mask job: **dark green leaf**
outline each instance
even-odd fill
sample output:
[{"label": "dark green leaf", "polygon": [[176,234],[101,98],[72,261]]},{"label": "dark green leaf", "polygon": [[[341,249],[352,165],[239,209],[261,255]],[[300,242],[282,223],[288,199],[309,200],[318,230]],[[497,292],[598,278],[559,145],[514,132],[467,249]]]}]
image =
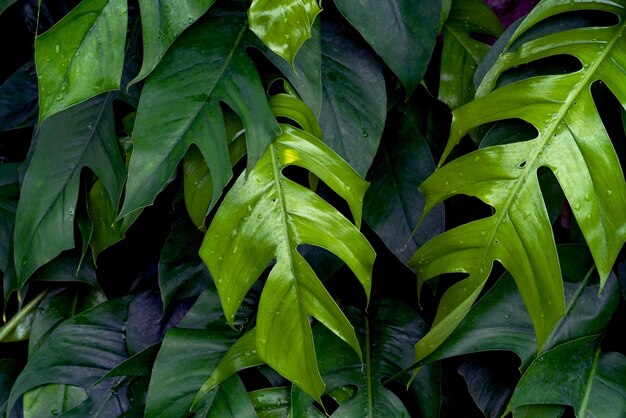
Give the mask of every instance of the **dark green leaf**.
[{"label": "dark green leaf", "polygon": [[[392,301],[386,299],[368,309],[370,315],[364,316],[354,309],[347,309],[346,313],[359,332],[359,338],[365,354],[364,363],[344,344],[325,328],[316,325],[314,329],[321,371],[330,394],[336,389],[347,386],[353,386],[358,389],[352,398],[342,403],[332,416],[337,417],[355,417],[359,416],[378,417],[410,417],[409,412],[399,397],[381,383],[384,379],[394,375],[410,364],[414,342],[422,337],[427,331],[426,325],[415,311],[400,301]],[[409,392],[416,398],[421,416],[439,416],[440,397],[438,367],[427,370],[410,385]],[[401,378],[406,382],[409,375],[405,375]]]},{"label": "dark green leaf", "polygon": [[152,72],[168,49],[179,35],[208,10],[215,0],[199,0],[180,2],[173,0],[160,0],[156,2],[148,0],[139,0],[141,16],[143,47],[143,61],[140,73],[130,82],[133,84],[143,79]]},{"label": "dark green leaf", "polygon": [[211,172],[213,187],[212,203],[216,201],[232,174],[220,102],[226,102],[241,118],[245,126],[248,156],[248,169],[254,165],[271,141],[280,131],[267,103],[262,85],[253,63],[246,53],[246,48],[255,44],[247,27],[247,20],[245,14],[231,13],[222,13],[213,15],[184,33],[174,44],[148,79],[142,92],[133,133],[134,147],[130,163],[128,184],[121,216],[151,204],[156,196],[170,180],[178,164],[191,144],[195,144],[206,160]]},{"label": "dark green leaf", "polygon": [[128,18],[126,0],[84,0],[50,29],[35,39],[35,59],[39,81],[40,125],[46,118],[71,106],[82,102],[103,92],[120,89],[124,58],[124,50]]},{"label": "dark green leaf", "polygon": [[117,214],[117,205],[112,203],[103,184],[99,179],[94,184],[89,192],[87,203],[88,214],[93,228],[91,238],[88,242],[93,254],[93,261],[97,260],[98,255],[107,248],[123,239],[125,231],[124,222],[116,222]]},{"label": "dark green leaf", "polygon": [[24,127],[34,124],[37,119],[37,80],[34,63],[33,61],[29,61],[21,67],[9,78],[0,87],[0,131]]},{"label": "dark green leaf", "polygon": [[0,165],[0,270],[3,274],[2,279],[3,299],[5,307],[10,295],[18,289],[13,260],[13,236],[18,195],[19,195],[18,172],[19,163],[6,163]]},{"label": "dark green leaf", "polygon": [[322,80],[323,90],[321,114],[319,121],[324,135],[323,140],[348,162],[361,176],[365,176],[375,156],[385,123],[386,113],[386,100],[385,84],[381,66],[373,55],[352,38],[349,29],[323,21],[322,30]]},{"label": "dark green leaf", "polygon": [[91,262],[86,260],[82,262],[76,257],[66,254],[62,254],[43,266],[33,275],[31,280],[46,282],[78,282],[87,284],[94,288],[99,288],[95,268]]},{"label": "dark green leaf", "polygon": [[542,354],[533,362],[520,381],[509,405],[510,410],[527,404],[559,404],[572,406],[577,417],[623,417],[626,413],[626,357],[618,353],[601,353],[598,345],[599,339],[596,335],[570,341]]},{"label": "dark green leaf", "polygon": [[163,312],[167,312],[172,301],[199,295],[211,279],[206,267],[198,255],[198,251],[202,243],[203,236],[192,223],[185,219],[179,219],[173,223],[171,231],[160,256],[158,270],[159,286],[163,303]]},{"label": "dark green leaf", "polygon": [[[526,369],[536,350],[536,343],[531,321],[525,309],[520,295],[511,276],[507,272],[498,281],[473,308],[455,331],[426,361],[433,361],[453,356],[482,351],[507,350],[515,352],[522,361],[522,369]],[[600,333],[605,329],[617,307],[619,299],[617,292],[618,285],[615,276],[611,275],[603,291],[599,295],[599,285],[591,257],[587,248],[580,245],[558,246],[563,275],[565,280],[566,316],[558,322],[547,339],[546,347],[549,348],[570,340]]]},{"label": "dark green leaf", "polygon": [[233,376],[221,384],[220,388],[215,395],[212,401],[201,409],[193,409],[197,417],[218,418],[257,418],[256,413],[243,383],[238,376]]},{"label": "dark green leaf", "polygon": [[513,418],[560,418],[565,411],[565,407],[560,405],[528,405],[517,408],[513,412]]},{"label": "dark green leaf", "polygon": [[112,106],[113,95],[109,93],[95,98],[51,118],[41,127],[33,157],[25,176],[16,215],[15,244],[16,269],[21,287],[37,268],[54,258],[62,251],[74,247],[74,222],[81,170],[88,166],[103,182],[111,200],[118,202],[126,172],[116,142]]},{"label": "dark green leaf", "polygon": [[15,380],[20,372],[20,368],[18,363],[15,359],[5,358],[0,358],[0,415],[4,417],[10,392]]},{"label": "dark green leaf", "polygon": [[4,12],[7,8],[16,2],[18,0],[0,0],[0,14]]},{"label": "dark green leaf", "polygon": [[60,325],[46,338],[45,342],[32,356],[13,386],[7,407],[11,411],[17,400],[27,391],[39,386],[51,383],[60,383],[80,386],[87,390],[104,374],[127,358],[124,330],[127,316],[129,298],[122,298],[106,302],[67,320]]},{"label": "dark green leaf", "polygon": [[397,76],[406,88],[408,96],[413,93],[423,76],[431,56],[439,30],[439,17],[441,13],[441,0],[391,0],[382,2],[377,0],[362,0],[357,2],[350,0],[335,0],[336,5],[347,20],[360,32],[363,37],[382,58],[389,67]]},{"label": "dark green leaf", "polygon": [[434,170],[434,164],[428,145],[418,129],[420,122],[424,117],[419,111],[422,107],[414,100],[404,105],[399,106],[397,111],[390,114],[383,142],[379,148],[376,159],[368,175],[368,179],[371,183],[364,201],[364,218],[390,249],[405,264],[417,248],[429,239],[443,231],[444,223],[444,213],[443,206],[431,212],[422,222],[417,232],[413,234],[420,218],[425,201],[415,186],[422,183]]}]

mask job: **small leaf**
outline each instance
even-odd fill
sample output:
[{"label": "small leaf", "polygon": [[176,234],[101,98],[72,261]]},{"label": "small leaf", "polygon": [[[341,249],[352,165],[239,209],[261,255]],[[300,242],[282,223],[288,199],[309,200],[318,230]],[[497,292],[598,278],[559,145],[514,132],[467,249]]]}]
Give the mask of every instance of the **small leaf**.
[{"label": "small leaf", "polygon": [[139,74],[132,80],[130,85],[140,81],[152,72],[168,49],[180,34],[200,17],[214,4],[216,0],[199,0],[180,2],[173,0],[160,0],[156,2],[148,0],[139,0],[140,7],[143,45],[143,62]]},{"label": "small leaf", "polygon": [[151,204],[157,195],[170,181],[179,162],[192,144],[196,145],[205,159],[211,171],[213,190],[210,202],[215,203],[232,174],[220,102],[225,102],[242,118],[245,127],[249,169],[258,160],[267,146],[280,131],[267,103],[262,85],[253,62],[246,53],[246,48],[255,44],[247,27],[247,20],[245,14],[216,12],[208,18],[184,33],[174,44],[148,79],[142,92],[133,133],[134,148],[131,159],[125,200],[120,217]]},{"label": "small leaf", "polygon": [[58,255],[61,251],[74,248],[74,222],[81,170],[85,167],[91,168],[104,184],[111,201],[118,202],[125,175],[125,170],[116,141],[112,104],[113,94],[104,94],[57,115],[46,122],[40,129],[34,154],[25,176],[16,215],[15,244],[15,262],[20,288],[35,270]]},{"label": "small leaf", "polygon": [[25,127],[33,125],[37,119],[37,80],[34,63],[33,61],[29,61],[20,68],[0,86],[0,131]]},{"label": "small leaf", "polygon": [[407,90],[407,96],[411,95],[418,85],[423,76],[430,59],[438,33],[439,21],[438,17],[441,12],[441,0],[390,0],[382,2],[377,0],[362,0],[357,2],[350,0],[335,0],[335,4],[344,16],[360,33],[363,37],[382,58],[389,67],[398,77]]},{"label": "small leaf", "polygon": [[298,51],[304,42],[312,36],[311,27],[316,17],[321,10],[317,0],[253,0],[248,12],[250,29],[273,51],[287,61],[290,65],[294,65],[294,60]]},{"label": "small leaf", "polygon": [[502,27],[496,15],[483,0],[454,0],[447,20],[443,30],[444,40],[441,61],[439,88],[439,99],[454,109],[472,100],[475,93],[473,82],[474,75],[479,64],[489,49],[489,45],[474,38],[477,34],[498,37],[502,32]]},{"label": "small leaf", "polygon": [[50,29],[35,39],[35,59],[39,81],[39,102],[40,108],[39,121],[40,125],[46,118],[71,106],[82,102],[103,92],[120,88],[124,57],[124,50],[128,18],[126,0],[84,0],[68,14]]},{"label": "small leaf", "polygon": [[385,123],[387,99],[382,68],[373,55],[351,37],[347,28],[325,22],[322,26],[322,80],[323,92],[321,114],[319,120],[324,135],[323,140],[349,163],[361,176],[365,176],[375,156]]}]

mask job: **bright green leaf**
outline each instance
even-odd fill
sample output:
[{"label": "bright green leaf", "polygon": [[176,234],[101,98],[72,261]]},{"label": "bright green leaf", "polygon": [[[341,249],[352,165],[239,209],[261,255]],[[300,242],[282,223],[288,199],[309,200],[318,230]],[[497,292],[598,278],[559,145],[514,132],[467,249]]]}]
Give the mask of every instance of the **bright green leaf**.
[{"label": "bright green leaf", "polygon": [[140,73],[130,82],[133,84],[143,79],[152,72],[168,49],[180,34],[207,11],[215,2],[215,0],[197,0],[181,2],[174,0],[160,0],[156,2],[149,0],[139,0],[143,43],[143,61]]},{"label": "bright green leaf", "polygon": [[439,30],[439,17],[441,13],[441,0],[389,0],[385,1],[373,0],[335,0],[335,4],[347,20],[360,32],[363,37],[382,58],[389,67],[398,77],[407,90],[407,96],[413,93],[423,76],[431,56]]},{"label": "bright green leaf", "polygon": [[[313,192],[284,177],[282,169],[290,164],[303,167],[317,176],[347,201],[356,224],[360,226],[362,199],[368,184],[350,167],[319,140],[305,132],[287,125],[281,125],[283,133],[277,138],[254,168],[239,178],[222,203],[206,234],[200,253],[215,280],[226,317],[231,324],[243,298],[272,259],[276,260],[263,289],[257,319],[256,344],[259,357],[277,371],[300,386],[315,398],[319,398],[324,389],[317,367],[309,316],[314,317],[323,323],[360,353],[354,330],[312,270],[297,250],[298,245],[307,244],[323,247],[339,256],[352,269],[368,295],[371,281],[371,271],[375,255],[371,247],[355,226]],[[284,347],[288,347],[292,355],[284,356]]]},{"label": "bright green leaf", "polygon": [[323,90],[321,114],[319,121],[324,135],[323,140],[349,163],[361,176],[365,176],[375,156],[385,124],[387,100],[382,68],[375,56],[365,49],[361,44],[349,37],[350,33],[344,30],[338,25],[324,22],[322,26],[322,82]]},{"label": "bright green leaf", "polygon": [[273,51],[292,65],[298,51],[304,42],[312,36],[311,28],[316,17],[321,10],[318,4],[318,0],[253,0],[248,12],[250,29]]},{"label": "bright green leaf", "polygon": [[23,407],[24,418],[51,418],[59,415],[79,405],[87,399],[87,395],[84,389],[74,386],[55,384],[49,384],[32,389],[24,394]]},{"label": "bright green leaf", "polygon": [[0,342],[11,342],[27,340],[29,337],[33,320],[37,307],[45,295],[46,291],[43,291],[25,305],[8,321],[4,325],[0,327]]},{"label": "bright green leaf", "polygon": [[487,6],[483,0],[454,0],[447,20],[443,30],[444,40],[442,53],[439,86],[439,99],[446,103],[453,109],[458,107],[472,100],[475,93],[473,82],[474,74],[479,64],[489,49],[489,45],[475,39],[476,34],[497,37],[502,33],[502,27],[495,13]]},{"label": "bright green leaf", "polygon": [[35,39],[35,59],[39,83],[39,103],[40,109],[39,120],[40,124],[48,117],[71,106],[82,102],[103,92],[120,88],[124,59],[124,50],[127,26],[127,5],[125,0],[84,0],[50,29]]},{"label": "bright green leaf", "polygon": [[[626,105],[626,87],[622,79],[626,65],[626,46],[622,37],[626,25],[623,18],[620,24],[606,27],[588,27],[547,34],[525,42],[515,51],[505,50],[484,79],[474,101],[455,110],[449,139],[442,162],[466,133],[483,124],[517,117],[535,126],[539,136],[529,141],[484,148],[457,159],[438,170],[419,188],[427,197],[427,211],[449,197],[459,194],[474,196],[496,209],[494,215],[452,229],[430,241],[413,256],[412,265],[418,272],[419,286],[432,277],[449,272],[466,273],[468,277],[450,288],[443,297],[431,333],[417,347],[416,357],[418,361],[430,353],[449,335],[465,316],[483,288],[494,261],[499,261],[513,276],[532,319],[540,349],[549,331],[564,313],[563,287],[552,230],[537,179],[537,170],[544,165],[550,168],[558,179],[594,258],[603,286],[626,237],[626,187],[619,161],[594,104],[590,89],[595,80],[603,80],[620,102]],[[561,54],[571,54],[581,61],[582,69],[573,73],[535,76],[493,89],[502,72],[517,66]],[[509,46],[536,23],[567,10],[607,10],[624,18],[626,11],[622,5],[606,2],[583,2],[564,5],[561,0],[546,0],[534,9],[519,27],[509,42]]]},{"label": "bright green leaf", "polygon": [[248,30],[246,14],[217,12],[208,18],[184,33],[174,44],[147,80],[140,99],[133,135],[134,147],[131,159],[125,200],[120,216],[126,216],[131,212],[151,204],[156,196],[170,180],[179,162],[192,143],[197,146],[210,167],[213,186],[212,203],[216,201],[232,174],[220,102],[225,102],[240,116],[245,126],[249,169],[258,160],[268,145],[280,131],[267,103],[261,82],[252,61],[246,53],[246,48],[253,45],[255,41]]}]

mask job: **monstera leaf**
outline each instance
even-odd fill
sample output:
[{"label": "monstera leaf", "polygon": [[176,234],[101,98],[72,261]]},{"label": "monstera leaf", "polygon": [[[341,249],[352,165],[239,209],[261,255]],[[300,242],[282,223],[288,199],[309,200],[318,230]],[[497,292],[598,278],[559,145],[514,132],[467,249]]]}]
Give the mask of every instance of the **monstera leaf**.
[{"label": "monstera leaf", "polygon": [[[325,389],[317,365],[309,316],[317,319],[361,354],[355,331],[309,265],[296,249],[300,244],[308,244],[325,248],[340,257],[351,268],[369,296],[372,269],[375,253],[367,241],[352,223],[316,194],[284,176],[281,170],[290,165],[305,168],[323,181],[347,202],[356,225],[360,225],[363,198],[367,184],[350,166],[313,135],[287,124],[282,124],[282,133],[267,150],[253,169],[241,175],[220,206],[206,234],[200,253],[214,278],[226,317],[231,325],[235,314],[247,292],[270,263],[275,260],[264,286],[259,305],[255,339],[258,356],[277,371],[301,387],[317,400]],[[290,355],[284,356],[284,349],[289,349]],[[288,117],[300,119],[296,114]]]},{"label": "monstera leaf", "polygon": [[444,39],[441,62],[441,68],[439,88],[439,99],[446,103],[454,109],[472,100],[475,92],[473,78],[479,64],[489,49],[489,45],[474,38],[475,34],[497,37],[502,33],[502,27],[495,13],[487,6],[483,0],[454,0],[443,30]]},{"label": "monstera leaf", "polygon": [[126,195],[121,216],[151,204],[158,193],[167,185],[179,162],[193,143],[197,146],[211,170],[212,186],[212,203],[216,201],[232,174],[223,117],[219,102],[226,102],[242,119],[246,130],[248,166],[252,167],[262,154],[267,146],[279,134],[279,127],[270,110],[257,71],[245,48],[255,44],[254,36],[248,31],[246,13],[217,10],[208,18],[179,37],[147,80],[141,95],[133,132],[133,152],[130,163]]},{"label": "monstera leaf", "polygon": [[316,17],[321,10],[317,0],[253,0],[248,12],[250,29],[274,52],[293,65],[296,54],[304,42],[312,36],[311,28]]},{"label": "monstera leaf", "polygon": [[39,81],[39,103],[40,107],[39,122],[54,114],[103,92],[120,88],[125,53],[124,49],[128,17],[126,0],[86,0],[81,3],[49,30],[35,39],[35,59]]},{"label": "monstera leaf", "polygon": [[[451,134],[441,162],[468,131],[485,123],[514,118],[519,118],[533,125],[538,131],[536,138],[528,141],[483,148],[455,160],[436,171],[420,188],[427,198],[426,212],[448,197],[460,194],[475,196],[495,209],[493,215],[455,228],[433,239],[414,254],[411,263],[418,273],[418,287],[431,278],[444,273],[463,273],[469,275],[444,294],[430,333],[416,345],[417,360],[428,355],[452,332],[466,314],[484,286],[495,261],[499,261],[513,276],[532,320],[536,335],[538,350],[542,347],[550,329],[564,313],[563,285],[553,234],[537,179],[537,170],[543,166],[548,167],[558,179],[592,254],[603,286],[626,235],[626,187],[623,174],[613,146],[594,104],[590,89],[595,80],[602,80],[622,104],[626,104],[626,85],[623,81],[626,65],[626,44],[622,36],[626,23],[626,8],[612,1],[583,1],[572,3],[555,0],[547,0],[537,6],[512,35],[505,50],[485,77],[477,93],[477,99],[454,111]],[[511,46],[538,23],[567,11],[610,11],[620,17],[620,23],[606,27],[586,27],[546,34],[524,42],[516,49]],[[534,76],[495,88],[499,75],[514,67],[563,54],[572,55],[581,62],[582,68],[572,73]]]}]

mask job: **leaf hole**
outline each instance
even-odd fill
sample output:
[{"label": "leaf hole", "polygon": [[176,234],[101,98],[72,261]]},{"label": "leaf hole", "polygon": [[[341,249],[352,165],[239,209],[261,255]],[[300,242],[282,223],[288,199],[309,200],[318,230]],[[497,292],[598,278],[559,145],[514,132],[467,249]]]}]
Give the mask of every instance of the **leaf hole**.
[{"label": "leaf hole", "polygon": [[473,134],[478,140],[480,144],[479,148],[485,148],[491,146],[508,144],[527,141],[535,138],[539,135],[537,129],[531,124],[521,119],[507,119],[488,124],[483,125],[476,129]]},{"label": "leaf hole", "polygon": [[534,77],[550,75],[570,74],[580,70],[584,67],[579,59],[571,55],[562,54],[536,60],[507,70],[500,75],[496,84],[496,88],[500,88],[517,81],[528,79]]},{"label": "leaf hole", "polygon": [[528,161],[523,161],[519,163],[518,168],[522,169],[523,168],[526,166],[527,162]]}]

